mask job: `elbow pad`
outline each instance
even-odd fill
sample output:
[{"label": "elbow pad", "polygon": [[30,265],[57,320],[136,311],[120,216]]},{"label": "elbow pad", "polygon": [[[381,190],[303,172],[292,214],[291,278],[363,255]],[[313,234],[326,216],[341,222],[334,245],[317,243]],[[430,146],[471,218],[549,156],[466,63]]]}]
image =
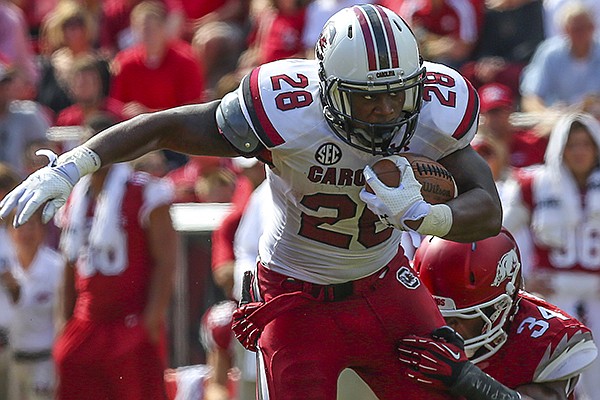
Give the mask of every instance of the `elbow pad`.
[{"label": "elbow pad", "polygon": [[241,106],[239,98],[236,92],[231,92],[224,96],[216,111],[216,121],[220,132],[240,154],[247,156],[254,155],[263,149],[263,145],[244,116]]}]

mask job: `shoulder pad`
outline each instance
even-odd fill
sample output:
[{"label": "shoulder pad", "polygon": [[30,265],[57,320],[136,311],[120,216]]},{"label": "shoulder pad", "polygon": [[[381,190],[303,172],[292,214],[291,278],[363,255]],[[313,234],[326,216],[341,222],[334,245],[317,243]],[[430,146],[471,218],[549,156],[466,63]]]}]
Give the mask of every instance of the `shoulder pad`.
[{"label": "shoulder pad", "polygon": [[565,334],[555,349],[553,349],[549,346],[535,373],[533,381],[537,383],[558,380],[568,379],[579,374],[582,370],[594,361],[597,356],[598,351],[592,339],[590,332],[579,331],[571,337]]},{"label": "shoulder pad", "polygon": [[262,145],[246,119],[243,113],[238,96],[236,92],[231,92],[224,96],[216,111],[216,120],[220,132],[233,146],[237,150],[243,155],[251,155],[255,154],[262,149]]}]

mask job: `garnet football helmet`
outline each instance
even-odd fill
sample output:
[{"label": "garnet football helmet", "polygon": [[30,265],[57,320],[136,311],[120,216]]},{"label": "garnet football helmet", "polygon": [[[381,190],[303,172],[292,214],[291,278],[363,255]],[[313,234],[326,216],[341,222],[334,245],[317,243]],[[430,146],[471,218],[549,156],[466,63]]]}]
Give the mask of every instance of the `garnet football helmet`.
[{"label": "garnet football helmet", "polygon": [[426,238],[417,250],[414,257],[414,268],[422,281],[433,295],[443,316],[467,319],[481,318],[484,323],[481,334],[465,341],[465,350],[472,362],[476,363],[489,357],[499,350],[507,339],[506,325],[516,311],[516,300],[518,291],[522,281],[520,255],[516,242],[508,231],[502,230],[498,235],[481,241],[470,243],[460,243],[433,237]]},{"label": "garnet football helmet", "polygon": [[[422,90],[425,73],[415,37],[409,27],[397,14],[382,6],[365,4],[353,6],[342,10],[331,17],[325,25],[316,44],[315,54],[319,64],[320,85],[325,118],[338,136],[351,146],[373,154],[387,155],[402,151],[414,133],[422,101]],[[396,120],[383,123],[370,123],[353,117],[351,93],[368,94],[402,92],[406,95],[402,111]],[[401,139],[390,146],[394,138],[399,135]]]}]

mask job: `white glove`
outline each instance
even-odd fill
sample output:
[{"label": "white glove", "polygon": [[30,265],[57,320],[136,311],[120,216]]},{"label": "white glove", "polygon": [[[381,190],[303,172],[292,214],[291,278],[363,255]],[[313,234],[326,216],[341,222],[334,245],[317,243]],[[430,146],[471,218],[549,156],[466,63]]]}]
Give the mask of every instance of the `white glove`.
[{"label": "white glove", "polygon": [[421,193],[421,185],[416,179],[413,172],[412,167],[406,158],[399,156],[391,156],[387,158],[394,162],[400,171],[401,175],[401,182],[398,188],[389,187],[382,183],[370,167],[366,166],[363,172],[367,183],[375,193],[369,193],[363,188],[360,193],[360,198],[366,203],[368,208],[378,216],[382,222],[388,226],[403,230],[412,230],[404,223],[409,220],[413,221],[424,217],[429,213],[431,206],[429,203],[425,202]]},{"label": "white glove", "polygon": [[57,156],[49,150],[40,150],[35,154],[46,155],[49,159],[49,164],[33,173],[24,181],[7,195],[0,203],[0,218],[5,218],[16,207],[16,212],[13,225],[18,227],[26,223],[41,205],[46,204],[42,212],[42,222],[47,223],[54,215],[58,209],[64,205],[73,187],[80,177],[99,168],[100,164],[99,157],[88,148],[78,147],[70,152],[63,155],[57,160]]}]

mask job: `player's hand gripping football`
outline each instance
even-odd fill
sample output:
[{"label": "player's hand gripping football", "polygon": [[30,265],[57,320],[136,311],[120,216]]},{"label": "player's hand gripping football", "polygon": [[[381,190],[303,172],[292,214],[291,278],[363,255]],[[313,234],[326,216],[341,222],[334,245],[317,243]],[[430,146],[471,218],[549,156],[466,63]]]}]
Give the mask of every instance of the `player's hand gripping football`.
[{"label": "player's hand gripping football", "polygon": [[421,193],[421,185],[415,177],[410,162],[402,156],[395,155],[387,158],[393,160],[401,173],[401,184],[397,187],[391,187],[387,186],[378,178],[376,174],[370,166],[365,167],[363,173],[367,183],[375,193],[370,193],[364,187],[360,193],[360,198],[366,203],[368,208],[378,216],[382,222],[388,226],[403,230],[413,230],[405,224],[408,221],[416,221],[424,217],[429,213],[431,206],[429,203],[425,202]]},{"label": "player's hand gripping football", "polygon": [[430,337],[421,337],[413,335],[402,339],[399,345],[399,359],[408,366],[403,372],[410,378],[424,384],[433,386],[438,389],[447,390],[454,385],[468,360],[464,352],[464,340],[458,333],[448,326],[444,326],[435,330]]}]

